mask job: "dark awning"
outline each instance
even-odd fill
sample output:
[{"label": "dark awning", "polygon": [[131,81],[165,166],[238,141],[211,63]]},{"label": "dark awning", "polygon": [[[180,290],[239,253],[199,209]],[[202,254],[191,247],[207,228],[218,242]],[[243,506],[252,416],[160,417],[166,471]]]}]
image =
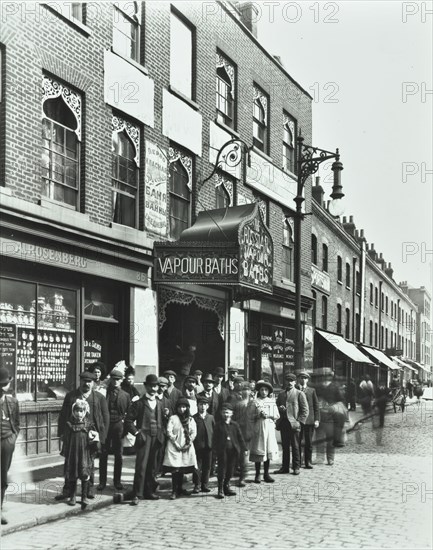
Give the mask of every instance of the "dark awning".
[{"label": "dark awning", "polygon": [[200,212],[193,226],[183,231],[177,242],[159,242],[154,245],[155,254],[154,275],[155,282],[173,284],[235,285],[272,294],[273,272],[273,244],[271,234],[262,219],[257,202],[239,206]]},{"label": "dark awning", "polygon": [[346,341],[343,337],[338,334],[327,332],[317,329],[316,328],[316,332],[331,344],[335,348],[351,360],[355,362],[365,363],[369,364],[373,364],[371,360],[358,349],[355,345],[350,342]]}]

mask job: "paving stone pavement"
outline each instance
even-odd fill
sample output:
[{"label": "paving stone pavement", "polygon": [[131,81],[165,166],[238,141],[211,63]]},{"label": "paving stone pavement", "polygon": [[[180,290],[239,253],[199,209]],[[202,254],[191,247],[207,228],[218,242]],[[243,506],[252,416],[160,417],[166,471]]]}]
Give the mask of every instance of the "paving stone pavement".
[{"label": "paving stone pavement", "polygon": [[136,507],[123,503],[4,536],[1,541],[2,550],[102,548],[106,549],[163,548],[211,549],[216,548],[350,548],[432,548],[432,437],[433,415],[431,402],[420,407],[414,406],[405,412],[387,415],[382,446],[376,446],[376,435],[368,421],[361,429],[362,444],[357,443],[356,433],[350,433],[346,447],[337,450],[334,466],[316,464],[313,470],[302,470],[300,476],[275,475],[275,484],[249,484],[234,496],[220,501],[215,498],[215,490],[209,495],[193,495],[173,501],[168,500],[168,490],[162,491],[158,502],[143,501]]}]

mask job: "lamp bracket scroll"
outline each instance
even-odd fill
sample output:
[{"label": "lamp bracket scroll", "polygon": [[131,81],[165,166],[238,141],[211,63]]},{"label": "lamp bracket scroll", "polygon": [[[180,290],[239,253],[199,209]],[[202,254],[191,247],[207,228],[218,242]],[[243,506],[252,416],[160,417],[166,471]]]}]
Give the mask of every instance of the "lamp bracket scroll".
[{"label": "lamp bracket scroll", "polygon": [[210,175],[202,181],[202,186],[213,177],[217,170],[223,167],[234,168],[241,163],[242,159],[243,148],[245,148],[249,155],[249,146],[241,138],[233,138],[223,144],[218,153],[214,167]]}]

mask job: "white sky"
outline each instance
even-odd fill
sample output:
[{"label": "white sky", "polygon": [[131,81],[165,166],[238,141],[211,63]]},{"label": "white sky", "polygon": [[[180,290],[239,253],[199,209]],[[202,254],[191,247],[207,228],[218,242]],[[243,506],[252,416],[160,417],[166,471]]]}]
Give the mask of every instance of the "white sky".
[{"label": "white sky", "polygon": [[[349,0],[341,2],[257,2],[261,9],[257,37],[271,54],[280,55],[286,69],[296,81],[313,96],[313,145],[333,151],[339,146],[343,165],[342,182],[345,195],[345,215],[353,215],[357,229],[364,229],[366,237],[393,267],[395,281],[407,280],[412,286],[425,286],[432,289],[432,231],[432,174],[424,174],[423,169],[432,171],[432,113],[433,95],[424,92],[432,89],[432,27],[433,15],[425,12],[433,9],[433,2],[406,2]],[[403,181],[403,163],[413,163],[404,169],[415,172]],[[402,100],[403,87],[414,94]],[[274,21],[271,21],[271,4],[274,4]],[[325,17],[336,22],[325,22]],[[327,173],[321,170],[322,179]],[[324,192],[330,194],[330,186]]]}]

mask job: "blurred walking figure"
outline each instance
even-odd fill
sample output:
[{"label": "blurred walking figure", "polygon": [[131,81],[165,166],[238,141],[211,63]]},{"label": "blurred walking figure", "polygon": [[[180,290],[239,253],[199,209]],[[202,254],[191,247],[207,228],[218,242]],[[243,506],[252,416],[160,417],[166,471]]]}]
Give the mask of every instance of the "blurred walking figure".
[{"label": "blurred walking figure", "polygon": [[[239,424],[247,449],[249,450],[251,441],[252,429],[248,416],[249,407],[253,400],[250,394],[248,383],[244,381],[243,377],[238,376],[234,380],[234,388],[229,397],[227,402],[232,404],[233,408],[233,420]],[[239,471],[239,478],[238,487],[245,487],[245,480],[247,473],[246,455],[243,453],[238,454],[238,461],[235,469]]]},{"label": "blurred walking figure", "polygon": [[370,415],[372,408],[372,401],[374,394],[374,387],[369,375],[366,374],[359,385],[360,392],[359,399],[363,412],[364,416]]},{"label": "blurred walking figure", "polygon": [[356,404],[357,392],[356,383],[354,378],[350,378],[350,380],[347,385],[345,398],[347,406],[349,411],[355,411],[356,409]]},{"label": "blurred walking figure", "polygon": [[383,445],[382,438],[383,440],[383,433],[386,408],[389,396],[389,390],[384,386],[379,386],[375,393],[375,397],[373,403],[373,409],[374,413],[373,420],[373,430],[375,431],[376,439],[376,444],[379,446]]},{"label": "blurred walking figure", "polygon": [[[19,405],[17,399],[11,396],[6,394],[13,379],[10,375],[7,368],[1,366],[0,371],[0,398],[1,420],[0,426],[1,438],[1,462],[0,460],[1,472],[0,480],[1,482],[1,506],[3,510],[3,502],[8,485],[7,480],[8,472],[11,465],[16,442],[20,429]],[[1,519],[1,524],[4,525],[8,523],[2,512]]]},{"label": "blurred walking figure", "polygon": [[333,466],[335,457],[334,436],[334,412],[331,404],[328,400],[329,397],[326,384],[323,381],[316,386],[319,405],[320,419],[320,423],[315,433],[316,441],[316,462],[320,464],[324,464],[326,458],[328,465]]}]

